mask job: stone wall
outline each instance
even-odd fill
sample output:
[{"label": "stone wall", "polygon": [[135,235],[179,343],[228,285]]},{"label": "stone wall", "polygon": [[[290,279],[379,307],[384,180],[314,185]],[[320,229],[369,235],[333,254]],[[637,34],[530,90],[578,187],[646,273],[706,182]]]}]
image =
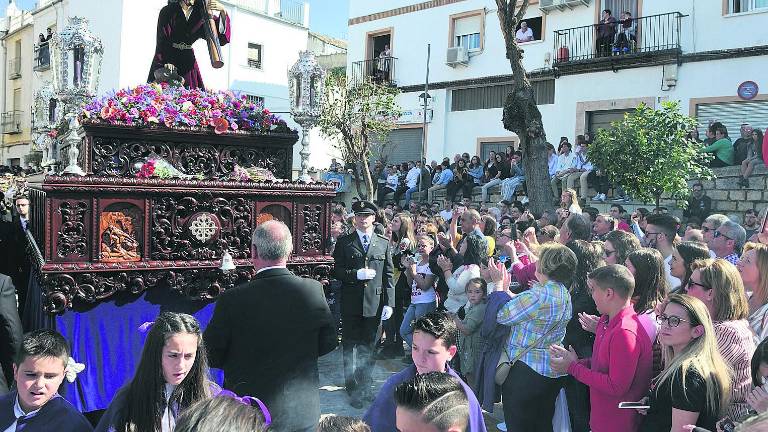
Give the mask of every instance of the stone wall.
[{"label": "stone wall", "polygon": [[768,170],[764,166],[757,168],[749,180],[749,188],[742,188],[736,183],[740,177],[740,167],[732,167],[713,169],[717,179],[702,182],[707,194],[712,200],[712,208],[720,213],[742,213],[746,210],[754,208],[760,210],[768,204]]}]

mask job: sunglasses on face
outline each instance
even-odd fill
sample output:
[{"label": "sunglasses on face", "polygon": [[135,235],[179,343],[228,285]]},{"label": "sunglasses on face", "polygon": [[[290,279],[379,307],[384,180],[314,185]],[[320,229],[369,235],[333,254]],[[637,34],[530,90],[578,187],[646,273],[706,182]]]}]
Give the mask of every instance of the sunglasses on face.
[{"label": "sunglasses on face", "polygon": [[666,325],[670,328],[675,328],[679,326],[681,322],[686,322],[690,323],[692,322],[673,315],[671,317],[664,314],[656,316],[656,320],[659,325]]},{"label": "sunglasses on face", "polygon": [[714,231],[713,236],[713,238],[725,237],[727,239],[732,240],[734,239],[726,235],[719,231]]}]

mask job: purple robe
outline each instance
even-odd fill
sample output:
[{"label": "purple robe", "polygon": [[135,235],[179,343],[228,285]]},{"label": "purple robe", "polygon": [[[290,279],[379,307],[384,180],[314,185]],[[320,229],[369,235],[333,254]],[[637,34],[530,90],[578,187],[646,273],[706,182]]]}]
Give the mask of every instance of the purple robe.
[{"label": "purple robe", "polygon": [[[363,419],[371,428],[372,432],[396,432],[396,407],[394,399],[394,393],[396,386],[416,376],[417,372],[415,365],[410,366],[392,376],[384,383],[372,404],[364,415]],[[446,373],[457,379],[464,389],[469,402],[469,425],[468,432],[486,432],[486,428],[481,407],[471,388],[448,366],[446,366]]]},{"label": "purple robe", "polygon": [[[149,73],[148,82],[155,82],[154,71],[169,63],[176,66],[178,74],[185,79],[184,86],[190,88],[205,88],[193,49],[180,49],[178,44],[191,47],[194,42],[205,37],[204,21],[201,10],[202,2],[198,0],[190,13],[189,20],[185,16],[183,10],[178,2],[171,3],[161,9],[158,19],[157,32],[156,50]],[[221,17],[213,17],[219,30],[219,41],[222,46],[230,41],[231,32],[229,16],[223,13]],[[225,28],[221,31],[221,19],[223,15]]]},{"label": "purple robe", "polygon": [[[15,431],[32,432],[89,432],[94,431],[88,420],[65,399],[57,394],[50,400],[33,416],[20,419]],[[7,394],[0,397],[0,431],[7,429],[16,419],[14,412],[14,407],[17,396],[16,389]]]},{"label": "purple robe", "polygon": [[493,291],[488,297],[484,319],[480,329],[480,335],[484,342],[483,351],[477,362],[475,372],[478,385],[479,401],[486,410],[493,411],[496,393],[495,373],[502,351],[510,334],[510,327],[497,323],[497,313],[512,297],[508,292]]}]

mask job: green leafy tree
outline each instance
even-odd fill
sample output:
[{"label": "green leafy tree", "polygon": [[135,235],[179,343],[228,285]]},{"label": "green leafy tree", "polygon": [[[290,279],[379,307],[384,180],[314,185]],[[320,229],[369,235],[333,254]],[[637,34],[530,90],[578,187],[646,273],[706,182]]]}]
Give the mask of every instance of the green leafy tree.
[{"label": "green leafy tree", "polygon": [[707,166],[710,155],[698,152],[702,145],[686,137],[688,133],[697,127],[696,120],[679,112],[679,102],[663,102],[660,109],[654,109],[642,104],[632,113],[626,114],[622,121],[613,123],[611,128],[599,130],[593,144],[588,149],[588,158],[594,166],[603,171],[614,184],[621,185],[628,194],[641,201],[654,201],[658,209],[660,197],[664,194],[679,199],[685,199],[689,193],[687,179],[712,177],[712,172]]},{"label": "green leafy tree", "polygon": [[551,207],[552,196],[549,180],[546,140],[541,114],[536,104],[535,94],[522,63],[523,51],[516,42],[515,35],[517,24],[523,19],[529,4],[529,0],[496,0],[498,17],[505,44],[506,56],[512,67],[513,89],[506,99],[503,114],[504,128],[517,134],[520,140],[520,148],[523,154],[525,164],[527,189],[531,207],[534,212],[540,213]]},{"label": "green leafy tree", "polygon": [[[399,93],[397,88],[376,83],[367,78],[351,84],[343,74],[331,73],[326,78],[326,100],[319,122],[322,135],[332,140],[345,162],[354,164],[361,169],[354,172],[358,192],[360,196],[366,199],[372,198],[374,188],[370,173],[369,160],[381,157],[373,152],[382,150],[389,131],[395,127],[397,118],[401,116],[401,110],[395,99]],[[361,191],[361,173],[365,184],[365,191]]]}]

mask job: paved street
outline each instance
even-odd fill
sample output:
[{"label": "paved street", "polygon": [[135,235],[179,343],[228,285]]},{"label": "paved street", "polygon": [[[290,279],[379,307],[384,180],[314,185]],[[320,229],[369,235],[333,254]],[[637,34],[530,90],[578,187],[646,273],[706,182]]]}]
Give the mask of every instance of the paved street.
[{"label": "paved street", "polygon": [[[350,406],[348,397],[344,389],[344,380],[341,353],[341,347],[319,359],[320,386],[320,402],[322,416],[332,414],[362,418],[368,406],[358,410]],[[373,373],[373,379],[376,392],[389,377],[405,367],[400,359],[377,360]],[[486,413],[486,424],[489,432],[499,431],[495,426],[500,421]],[[497,405],[496,412],[501,413],[500,406]]]}]

